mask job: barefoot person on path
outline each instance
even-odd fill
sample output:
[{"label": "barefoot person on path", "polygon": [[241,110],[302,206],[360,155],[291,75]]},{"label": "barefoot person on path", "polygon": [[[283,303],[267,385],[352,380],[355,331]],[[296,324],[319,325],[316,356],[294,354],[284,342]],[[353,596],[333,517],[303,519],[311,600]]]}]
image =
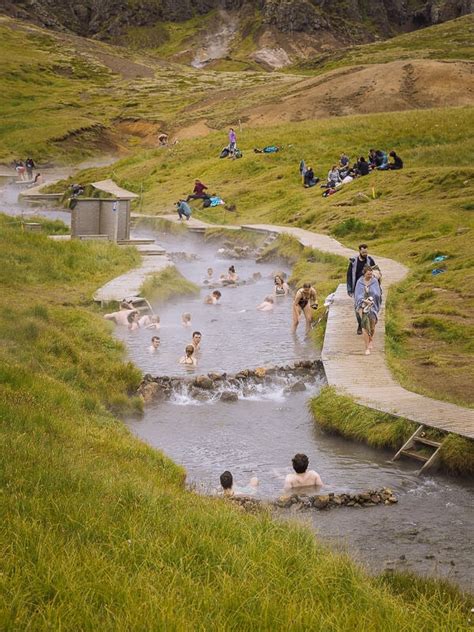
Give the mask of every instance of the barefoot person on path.
[{"label": "barefoot person on path", "polygon": [[[376,264],[373,258],[368,253],[368,249],[367,244],[359,244],[359,255],[356,257],[352,257],[349,259],[349,263],[347,271],[347,278],[346,282],[347,288],[347,292],[350,297],[354,297],[355,288],[358,281],[363,274],[363,270],[366,265],[375,266]],[[356,316],[358,325],[357,334],[362,336],[362,330],[360,316],[356,309]]]},{"label": "barefoot person on path", "polygon": [[293,303],[293,314],[292,333],[295,333],[301,316],[303,313],[306,323],[306,333],[310,332],[313,312],[318,306],[316,290],[312,287],[310,283],[305,283],[302,288],[301,288],[296,292]]},{"label": "barefoot person on path", "polygon": [[363,271],[363,275],[356,284],[354,297],[355,303],[355,308],[360,318],[361,325],[365,344],[365,355],[370,355],[373,345],[373,340],[379,312],[381,304],[381,290],[379,282],[374,276],[374,272],[370,266],[366,265]]}]

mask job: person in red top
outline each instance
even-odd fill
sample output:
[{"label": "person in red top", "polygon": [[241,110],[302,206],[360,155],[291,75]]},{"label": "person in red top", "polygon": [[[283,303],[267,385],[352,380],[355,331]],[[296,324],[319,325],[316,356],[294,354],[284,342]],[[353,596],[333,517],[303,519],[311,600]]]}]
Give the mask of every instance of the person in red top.
[{"label": "person in red top", "polygon": [[192,199],[206,199],[210,197],[204,192],[209,188],[200,181],[201,180],[196,179],[193,191],[193,194],[187,195],[186,202]]}]

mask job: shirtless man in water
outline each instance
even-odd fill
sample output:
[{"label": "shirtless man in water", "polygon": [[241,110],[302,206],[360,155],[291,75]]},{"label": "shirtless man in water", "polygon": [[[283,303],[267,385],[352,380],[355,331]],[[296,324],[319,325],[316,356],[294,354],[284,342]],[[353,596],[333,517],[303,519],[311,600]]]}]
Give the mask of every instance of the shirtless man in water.
[{"label": "shirtless man in water", "polygon": [[292,458],[292,464],[296,474],[287,474],[284,485],[285,489],[289,489],[297,487],[316,486],[322,486],[323,483],[319,474],[313,470],[307,470],[309,462],[307,455],[299,453]]},{"label": "shirtless man in water", "polygon": [[191,346],[193,346],[194,350],[197,351],[200,349],[200,345],[202,337],[202,333],[198,331],[194,331],[192,335],[192,339]]},{"label": "shirtless man in water", "polygon": [[303,313],[306,323],[306,334],[311,330],[312,314],[312,310],[316,310],[318,306],[316,290],[309,283],[305,283],[302,288],[301,288],[296,292],[293,303],[293,314],[292,333],[295,334],[301,316]]}]

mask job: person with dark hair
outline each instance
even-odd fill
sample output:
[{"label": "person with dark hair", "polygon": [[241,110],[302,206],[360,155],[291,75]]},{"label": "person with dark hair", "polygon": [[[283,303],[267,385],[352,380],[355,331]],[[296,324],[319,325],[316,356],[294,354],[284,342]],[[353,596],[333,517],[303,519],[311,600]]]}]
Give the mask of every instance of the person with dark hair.
[{"label": "person with dark hair", "polygon": [[377,153],[375,149],[370,149],[369,152],[368,156],[368,160],[369,164],[372,169],[376,167],[377,165]]},{"label": "person with dark hair", "polygon": [[312,287],[310,283],[304,283],[303,287],[296,292],[293,303],[293,314],[292,333],[295,333],[301,316],[303,313],[306,323],[306,333],[310,333],[311,327],[313,312],[318,306],[316,290]]},{"label": "person with dark hair", "polygon": [[194,348],[195,351],[198,351],[200,349],[200,345],[202,337],[202,336],[201,332],[195,330],[192,334],[192,340],[191,344]]},{"label": "person with dark hair", "polygon": [[128,329],[132,331],[139,329],[139,312],[135,310],[130,310],[127,316],[128,325]]},{"label": "person with dark hair", "polygon": [[379,170],[386,170],[389,168],[388,165],[388,157],[386,152],[381,150],[377,150],[376,152],[375,161],[376,168]]},{"label": "person with dark hair", "polygon": [[188,203],[184,200],[181,199],[176,203],[179,220],[181,221],[183,216],[185,217],[188,222],[189,220],[192,212],[191,208]]},{"label": "person with dark hair", "polygon": [[210,196],[204,192],[209,188],[198,179],[196,179],[193,190],[193,194],[188,195],[185,202],[189,202],[192,199],[209,199]]},{"label": "person with dark hair", "polygon": [[33,179],[33,170],[36,166],[32,158],[28,157],[25,162],[25,165],[28,179],[31,180]]},{"label": "person with dark hair", "polygon": [[221,297],[221,292],[218,290],[214,290],[211,294],[205,297],[204,302],[206,304],[212,305],[216,305],[220,299]]},{"label": "person with dark hair", "polygon": [[388,166],[389,170],[398,170],[403,168],[403,160],[398,156],[394,150],[390,151],[389,156],[392,158],[393,162],[389,162]]},{"label": "person with dark hair", "polygon": [[149,353],[153,353],[152,354],[156,352],[160,345],[160,338],[157,336],[153,336],[151,339],[151,344],[149,348],[148,349]]},{"label": "person with dark hair", "polygon": [[[360,277],[362,276],[364,267],[368,264],[370,266],[377,266],[374,260],[368,253],[368,249],[367,244],[359,244],[359,253],[357,257],[350,257],[349,262],[346,279],[347,292],[350,297],[354,296],[356,284]],[[360,317],[358,312],[356,310],[356,314],[358,325],[357,334],[362,336],[362,330]]]},{"label": "person with dark hair", "polygon": [[220,476],[220,483],[223,489],[224,496],[232,496],[234,493],[232,488],[233,486],[233,477],[231,471],[224,471]]},{"label": "person with dark hair", "polygon": [[224,280],[231,283],[235,283],[239,280],[239,276],[236,272],[234,264],[228,267],[228,273]]},{"label": "person with dark hair", "polygon": [[298,453],[292,458],[292,463],[295,473],[286,475],[284,487],[287,489],[298,487],[317,486],[322,486],[323,483],[319,474],[313,470],[307,470],[309,464],[309,460],[306,454]]},{"label": "person with dark hair", "polygon": [[281,275],[280,276],[279,274],[275,276],[274,281],[274,294],[279,297],[284,296],[288,294],[290,289],[288,285],[284,280]]},{"label": "person with dark hair", "polygon": [[370,170],[370,166],[368,162],[366,160],[364,156],[361,156],[358,161],[356,165],[356,171],[358,175],[363,176],[368,175]]},{"label": "person with dark hair", "polygon": [[220,483],[222,487],[224,496],[245,495],[251,495],[255,494],[256,489],[259,485],[259,481],[257,477],[252,477],[249,482],[245,487],[234,488],[234,483],[233,476],[231,472],[226,470],[220,476]]},{"label": "person with dark hair", "polygon": [[381,305],[381,290],[379,281],[375,277],[371,265],[366,265],[363,270],[363,275],[357,282],[354,295],[355,304],[355,308],[359,316],[365,344],[365,355],[370,355],[373,347],[373,340],[378,319],[378,315]]}]

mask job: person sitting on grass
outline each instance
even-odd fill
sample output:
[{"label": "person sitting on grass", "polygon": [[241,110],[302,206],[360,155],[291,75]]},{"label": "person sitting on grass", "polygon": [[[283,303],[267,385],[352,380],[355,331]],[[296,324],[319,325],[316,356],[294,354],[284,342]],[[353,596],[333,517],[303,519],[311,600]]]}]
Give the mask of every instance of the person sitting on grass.
[{"label": "person sitting on grass", "polygon": [[206,304],[212,305],[216,305],[220,299],[221,297],[221,292],[218,290],[214,290],[211,294],[205,297],[204,302]]},{"label": "person sitting on grass", "polygon": [[185,355],[180,358],[179,363],[185,365],[192,367],[196,367],[197,365],[197,361],[195,357],[194,356],[195,348],[192,344],[185,346]]},{"label": "person sitting on grass", "polygon": [[375,163],[378,170],[386,170],[389,168],[388,163],[388,156],[386,152],[381,150],[377,150],[376,153]]},{"label": "person sitting on grass", "polygon": [[342,185],[342,181],[337,165],[333,165],[331,169],[329,170],[327,178],[327,184],[328,188],[335,188]]},{"label": "person sitting on grass", "polygon": [[158,349],[160,345],[160,338],[157,336],[153,336],[151,339],[151,344],[149,348],[148,349],[149,353],[155,353]]},{"label": "person sitting on grass", "polygon": [[284,487],[288,489],[299,487],[318,486],[322,486],[323,483],[319,474],[313,470],[307,470],[309,463],[307,455],[299,453],[293,457],[292,462],[293,468],[296,472],[286,476]]},{"label": "person sitting on grass", "polygon": [[389,155],[392,159],[393,162],[389,162],[388,166],[389,170],[398,170],[403,168],[403,160],[398,156],[394,150],[393,150],[391,151],[390,151]]},{"label": "person sitting on grass", "polygon": [[365,176],[369,174],[370,170],[370,166],[364,156],[361,156],[358,161],[355,167],[355,170],[358,176]]},{"label": "person sitting on grass", "polygon": [[260,305],[258,305],[256,309],[260,311],[270,311],[274,309],[274,300],[272,296],[266,296],[263,301]]},{"label": "person sitting on grass", "polygon": [[312,167],[308,167],[305,172],[303,180],[304,180],[304,187],[306,188],[310,188],[316,185],[319,180],[319,178],[315,177]]},{"label": "person sitting on grass", "polygon": [[269,145],[271,146],[266,146],[261,149],[258,148],[254,148],[254,152],[257,153],[274,153],[278,152],[281,148],[280,146],[276,145]]},{"label": "person sitting on grass", "polygon": [[189,202],[192,199],[206,199],[210,197],[204,192],[209,188],[198,179],[196,179],[193,191],[193,194],[188,195],[185,202]]}]

